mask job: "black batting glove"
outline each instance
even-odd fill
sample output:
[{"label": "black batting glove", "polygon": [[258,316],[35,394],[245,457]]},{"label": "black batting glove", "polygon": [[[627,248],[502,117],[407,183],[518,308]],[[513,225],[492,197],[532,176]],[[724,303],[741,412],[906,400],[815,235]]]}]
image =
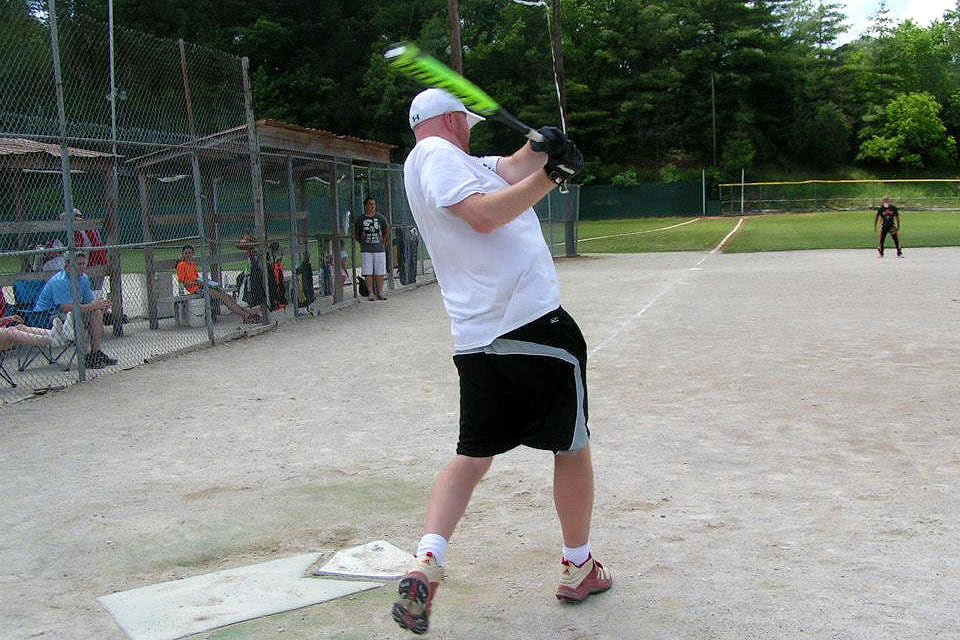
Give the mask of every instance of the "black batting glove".
[{"label": "black batting glove", "polygon": [[559,128],[550,126],[544,126],[537,131],[543,136],[544,140],[540,142],[535,141],[531,141],[531,147],[535,152],[553,155],[563,151],[567,137]]},{"label": "black batting glove", "polygon": [[582,154],[575,144],[569,140],[565,140],[564,149],[559,153],[550,155],[544,169],[547,176],[558,185],[574,176],[582,167],[584,162]]}]

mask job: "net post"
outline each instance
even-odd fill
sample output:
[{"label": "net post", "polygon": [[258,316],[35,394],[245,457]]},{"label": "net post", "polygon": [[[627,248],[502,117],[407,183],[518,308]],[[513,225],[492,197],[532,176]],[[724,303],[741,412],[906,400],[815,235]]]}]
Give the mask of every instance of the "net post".
[{"label": "net post", "polygon": [[702,215],[706,217],[706,188],[705,169],[702,169]]},{"label": "net post", "polygon": [[746,193],[747,186],[746,185],[746,178],[747,174],[745,169],[740,169],[740,215],[743,215],[744,205],[745,205]]}]

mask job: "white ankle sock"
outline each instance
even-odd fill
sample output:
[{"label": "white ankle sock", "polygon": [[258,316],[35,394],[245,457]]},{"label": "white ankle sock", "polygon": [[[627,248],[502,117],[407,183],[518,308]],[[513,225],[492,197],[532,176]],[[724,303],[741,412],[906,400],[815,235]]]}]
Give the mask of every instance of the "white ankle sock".
[{"label": "white ankle sock", "polygon": [[563,546],[563,559],[568,561],[579,567],[585,563],[590,556],[591,552],[591,545],[589,541],[584,545],[579,547],[571,548]]},{"label": "white ankle sock", "polygon": [[448,541],[442,536],[438,534],[425,534],[421,539],[417,548],[416,555],[419,556],[427,552],[431,552],[435,558],[438,565],[443,566],[446,552],[448,547]]}]

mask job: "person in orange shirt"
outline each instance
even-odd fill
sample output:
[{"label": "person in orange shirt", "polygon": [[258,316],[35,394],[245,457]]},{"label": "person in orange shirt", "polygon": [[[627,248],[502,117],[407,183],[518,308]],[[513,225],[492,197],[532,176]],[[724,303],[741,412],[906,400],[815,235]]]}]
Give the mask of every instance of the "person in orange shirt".
[{"label": "person in orange shirt", "polygon": [[[177,267],[177,278],[179,283],[189,294],[195,294],[201,292],[201,284],[197,267],[194,258],[194,248],[190,245],[185,245],[182,251],[182,258]],[[254,311],[240,306],[232,296],[217,288],[208,287],[210,298],[223,303],[234,313],[240,316],[247,323],[254,324],[262,322],[261,316]]]}]

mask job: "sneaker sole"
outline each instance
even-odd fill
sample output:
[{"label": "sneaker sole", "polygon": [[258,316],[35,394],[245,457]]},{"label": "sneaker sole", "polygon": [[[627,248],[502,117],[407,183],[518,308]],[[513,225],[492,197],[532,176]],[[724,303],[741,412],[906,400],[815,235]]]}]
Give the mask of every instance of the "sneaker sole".
[{"label": "sneaker sole", "polygon": [[429,597],[429,587],[427,583],[417,578],[411,577],[403,577],[400,582],[398,588],[399,600],[392,606],[392,616],[399,626],[416,634],[425,634],[428,629],[428,615],[426,611],[426,604]]},{"label": "sneaker sole", "polygon": [[591,595],[602,593],[607,591],[611,588],[612,584],[605,587],[590,590],[583,594],[581,594],[574,590],[561,586],[556,594],[556,597],[559,601],[571,604],[578,604],[586,600]]}]

